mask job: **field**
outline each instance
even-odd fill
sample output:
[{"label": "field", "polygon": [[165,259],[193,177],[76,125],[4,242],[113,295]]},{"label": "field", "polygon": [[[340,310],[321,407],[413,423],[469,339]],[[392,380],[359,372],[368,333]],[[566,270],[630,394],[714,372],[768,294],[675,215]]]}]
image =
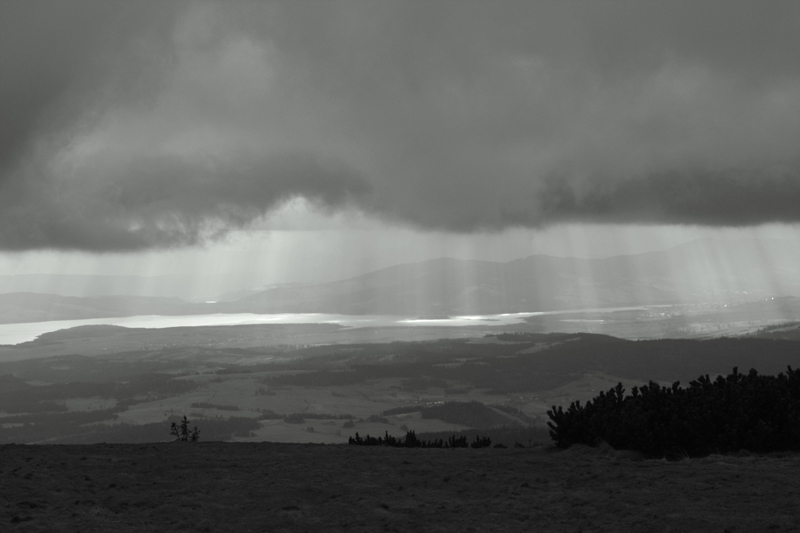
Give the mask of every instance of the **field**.
[{"label": "field", "polygon": [[[672,339],[633,341],[589,333],[491,333],[476,337],[422,341],[317,344],[270,344],[268,340],[335,334],[339,326],[318,326],[236,326],[199,329],[177,328],[152,331],[103,326],[78,328],[48,334],[33,343],[4,349],[5,361],[0,361],[0,443],[68,444],[161,442],[169,440],[168,425],[185,415],[201,429],[201,441],[344,443],[354,434],[403,436],[408,429],[421,433],[518,426],[539,428],[539,435],[526,437],[544,443],[549,439],[543,429],[549,408],[576,400],[586,401],[620,382],[628,389],[652,380],[662,384],[685,383],[704,374],[727,374],[734,366],[771,375],[785,370],[787,365],[800,366],[800,350],[791,325],[762,331],[767,338]],[[433,414],[432,406],[472,405],[472,413]]]},{"label": "field", "polygon": [[36,532],[199,532],[361,531],[500,532],[537,531],[560,532],[726,532],[799,531],[800,455],[714,457],[677,461],[647,460],[613,450],[575,447],[563,452],[545,448],[426,450],[321,445],[201,443],[133,445],[41,446],[0,446],[0,521],[3,531]]}]

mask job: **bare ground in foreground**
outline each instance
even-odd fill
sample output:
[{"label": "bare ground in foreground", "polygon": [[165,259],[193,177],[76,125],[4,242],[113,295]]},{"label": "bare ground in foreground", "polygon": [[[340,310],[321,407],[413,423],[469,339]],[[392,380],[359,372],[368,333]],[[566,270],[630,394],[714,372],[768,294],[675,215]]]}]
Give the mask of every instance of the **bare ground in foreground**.
[{"label": "bare ground in foreground", "polygon": [[800,531],[800,455],[728,457],[718,456],[674,462],[635,459],[631,454],[577,447],[563,452],[541,449],[402,449],[345,446],[256,443],[172,443],[141,445],[39,446],[0,446],[0,531],[60,532],[291,531],[459,531],[595,531],[716,532]]}]

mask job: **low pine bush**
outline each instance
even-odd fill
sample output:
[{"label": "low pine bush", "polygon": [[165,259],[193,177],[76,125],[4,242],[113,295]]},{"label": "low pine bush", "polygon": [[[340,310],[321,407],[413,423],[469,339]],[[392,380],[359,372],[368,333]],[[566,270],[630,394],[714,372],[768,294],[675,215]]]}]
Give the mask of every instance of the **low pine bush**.
[{"label": "low pine bush", "polygon": [[641,387],[634,387],[628,396],[621,383],[584,404],[573,402],[567,410],[554,406],[548,413],[550,434],[557,447],[566,448],[573,444],[597,445],[601,440],[618,449],[636,450],[652,457],[690,457],[744,450],[755,453],[800,450],[800,371],[788,367],[787,372],[772,376],[761,376],[754,369],[744,376],[735,367],[730,375],[712,381],[706,374],[693,381],[685,389],[677,381],[670,387],[663,387],[653,382]]},{"label": "low pine bush", "polygon": [[468,444],[466,436],[457,437],[453,434],[446,440],[442,439],[422,440],[417,437],[415,431],[409,430],[404,438],[398,438],[390,435],[386,431],[384,437],[372,437],[368,435],[362,438],[357,432],[354,437],[349,438],[349,445],[370,446],[381,446],[415,448],[466,448],[469,446],[476,448],[490,447],[491,443],[491,439],[486,437],[482,438],[478,436],[472,444]]}]

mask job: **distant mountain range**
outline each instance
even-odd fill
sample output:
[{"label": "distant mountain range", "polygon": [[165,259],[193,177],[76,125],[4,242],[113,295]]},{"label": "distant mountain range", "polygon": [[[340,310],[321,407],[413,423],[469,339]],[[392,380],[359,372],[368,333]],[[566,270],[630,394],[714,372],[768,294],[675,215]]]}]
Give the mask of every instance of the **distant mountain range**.
[{"label": "distant mountain range", "polygon": [[[170,286],[170,279],[102,276],[88,276],[71,282],[65,275],[58,280],[22,276],[16,286],[8,277],[0,278],[0,289],[17,294],[0,294],[0,323],[156,314],[169,315],[248,312],[261,313],[304,312],[422,316],[487,314],[663,304],[731,301],[800,294],[800,264],[797,251],[781,241],[762,243],[754,255],[753,248],[705,240],[692,242],[663,251],[598,259],[565,258],[537,255],[502,263],[444,258],[389,267],[345,280],[316,284],[290,284],[273,286],[261,291],[241,291],[215,303],[190,303],[178,298],[156,297],[151,294],[174,295],[182,292]],[[67,287],[75,288],[78,281],[97,296],[78,297],[61,294],[29,294],[39,292],[61,292]],[[131,289],[131,294],[107,295],[110,289],[119,290]]]},{"label": "distant mountain range", "polygon": [[736,248],[719,249],[702,240],[664,251],[599,259],[562,258],[538,255],[503,263],[483,261],[469,261],[445,258],[411,264],[393,266],[350,279],[317,285],[276,288],[248,296],[230,304],[254,312],[325,312],[349,314],[374,314],[431,315],[504,313],[715,301],[734,301],[772,296],[800,294],[800,264],[787,257],[768,262],[736,253]]},{"label": "distant mountain range", "polygon": [[189,294],[188,280],[175,276],[161,276],[85,275],[57,274],[23,274],[0,276],[0,293],[26,292],[84,297],[127,295],[132,296],[166,296],[186,298]]},{"label": "distant mountain range", "polygon": [[[190,300],[211,295],[206,291],[198,290],[198,280],[189,275],[140,276],[136,275],[101,275],[49,274],[0,275],[0,294],[16,292],[28,292],[66,296],[89,297],[126,295],[131,296],[162,297],[172,297]],[[224,292],[242,289],[237,282],[238,273],[232,273],[230,279],[220,280],[218,291]]]},{"label": "distant mountain range", "polygon": [[[199,306],[176,298],[126,296],[79,297],[20,292],[20,293],[0,294],[0,323],[14,323],[118,317],[144,315],[172,315],[197,314]],[[210,311],[199,311],[203,313]]]}]

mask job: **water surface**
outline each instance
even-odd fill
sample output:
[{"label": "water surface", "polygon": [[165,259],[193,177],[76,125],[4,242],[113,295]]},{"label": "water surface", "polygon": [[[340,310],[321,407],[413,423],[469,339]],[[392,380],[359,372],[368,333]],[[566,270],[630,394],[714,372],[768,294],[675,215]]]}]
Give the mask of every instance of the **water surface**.
[{"label": "water surface", "polygon": [[51,321],[0,325],[0,344],[17,344],[30,341],[45,333],[86,325],[112,325],[133,328],[157,328],[242,325],[255,324],[338,324],[348,327],[376,327],[399,326],[414,327],[437,326],[494,326],[516,324],[531,316],[582,312],[609,312],[623,310],[644,309],[644,307],[627,307],[621,308],[571,310],[483,315],[469,315],[431,318],[383,315],[370,315],[362,316],[316,313],[255,314],[245,313],[167,316],[155,315]]}]

